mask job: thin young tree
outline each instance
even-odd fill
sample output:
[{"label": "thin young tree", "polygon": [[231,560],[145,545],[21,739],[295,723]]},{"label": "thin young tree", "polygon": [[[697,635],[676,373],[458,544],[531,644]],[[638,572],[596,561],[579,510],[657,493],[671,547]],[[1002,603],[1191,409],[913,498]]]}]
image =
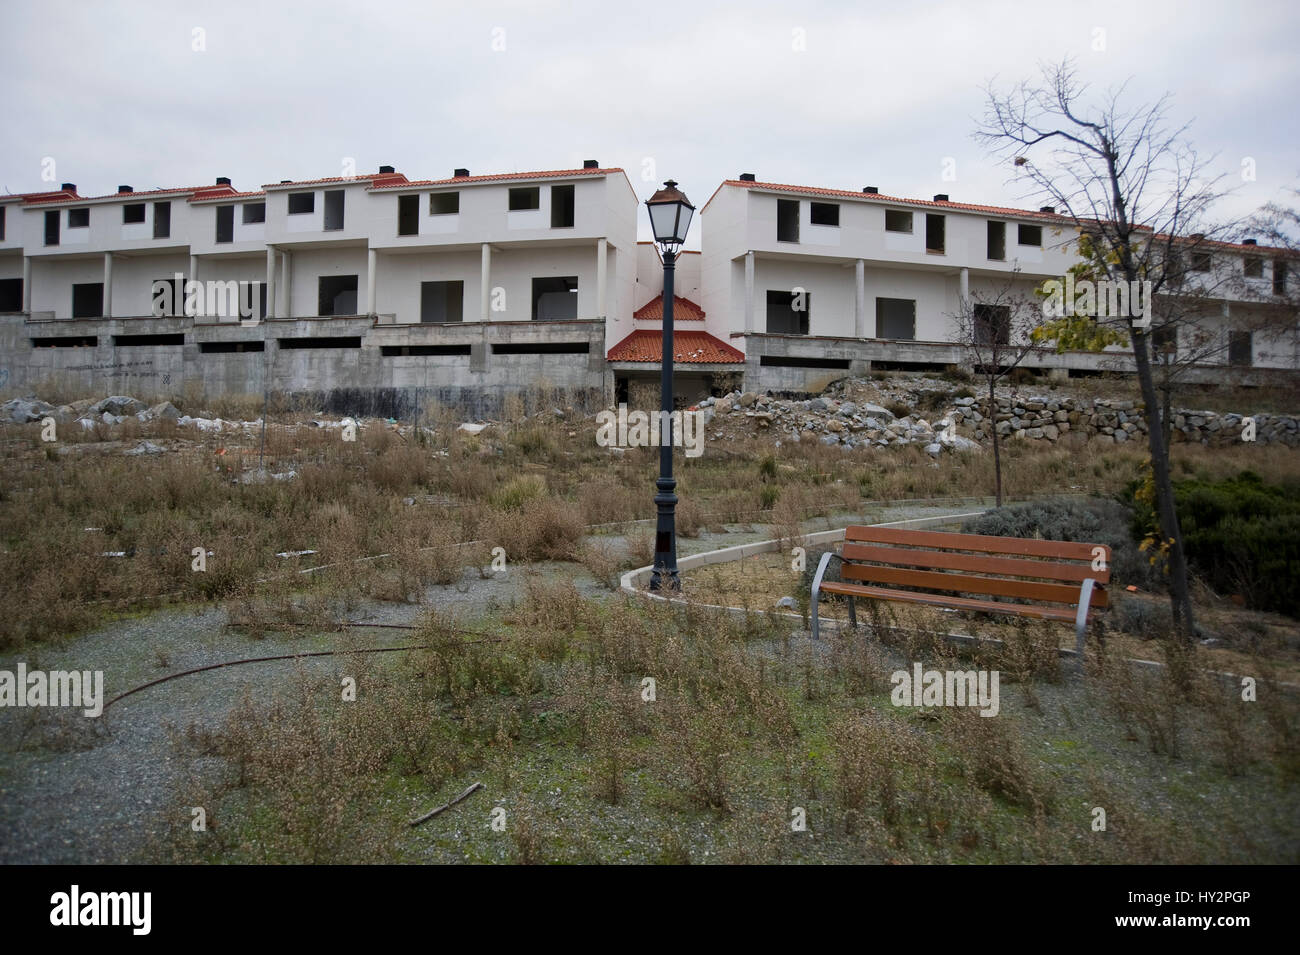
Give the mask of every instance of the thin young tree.
[{"label": "thin young tree", "polygon": [[978,289],[959,299],[957,311],[951,316],[956,327],[956,340],[966,353],[975,374],[980,380],[988,396],[988,417],[985,428],[991,440],[995,470],[995,495],[998,508],[1003,505],[1003,489],[1000,434],[997,425],[997,386],[1030,354],[1039,350],[1032,337],[1041,320],[1041,304],[1023,292],[1017,282],[1018,270],[1013,270],[1006,279],[986,289]]},{"label": "thin young tree", "polygon": [[[991,84],[986,88],[986,112],[974,135],[995,155],[1005,158],[1028,191],[1064,212],[1094,247],[1091,264],[1113,281],[1149,283],[1153,299],[1181,272],[1180,259],[1227,230],[1209,223],[1210,208],[1224,193],[1208,159],[1199,155],[1188,140],[1188,126],[1171,124],[1169,95],[1148,104],[1129,105],[1125,86],[1094,97],[1067,60],[1043,68],[1040,80],[1022,82],[1003,92]],[[1147,320],[1132,316],[1126,323],[1146,420],[1157,516],[1166,556],[1174,629],[1186,641],[1195,631],[1185,553],[1172,488],[1169,455],[1154,376]]]}]

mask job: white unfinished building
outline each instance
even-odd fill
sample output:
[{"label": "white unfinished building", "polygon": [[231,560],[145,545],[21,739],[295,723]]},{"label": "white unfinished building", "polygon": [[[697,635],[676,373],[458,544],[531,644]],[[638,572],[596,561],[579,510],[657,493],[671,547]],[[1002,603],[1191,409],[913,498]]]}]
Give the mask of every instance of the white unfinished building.
[{"label": "white unfinished building", "polygon": [[[413,180],[387,166],[372,175],[274,183],[242,192],[223,177],[206,186],[82,197],[70,182],[57,191],[0,197],[0,386],[31,390],[52,379],[98,391],[179,392],[188,381],[214,392],[301,394],[309,402],[366,413],[402,414],[430,399],[490,414],[507,394],[543,385],[599,405],[657,383],[662,343],[662,266],[655,246],[635,241],[640,205],[625,172],[588,160],[581,169],[478,175],[459,168],[446,180]],[[959,303],[1015,276],[1027,291],[1074,265],[1077,234],[1067,218],[1048,208],[1034,211],[884,196],[870,186],[860,192],[769,183],[747,174],[721,184],[699,212],[702,251],[678,256],[674,360],[683,398],[729,387],[815,392],[836,378],[877,368],[933,368],[969,362],[956,340]],[[1295,299],[1284,252],[1254,246],[1205,243],[1194,255],[1188,271],[1236,274],[1235,292],[1222,294],[1214,331],[1225,345],[1204,372],[1262,382],[1300,369],[1300,329],[1274,317],[1263,334],[1260,315]],[[1061,375],[1131,367],[1131,357],[1115,348],[1105,353],[1034,354],[1025,364]]]}]

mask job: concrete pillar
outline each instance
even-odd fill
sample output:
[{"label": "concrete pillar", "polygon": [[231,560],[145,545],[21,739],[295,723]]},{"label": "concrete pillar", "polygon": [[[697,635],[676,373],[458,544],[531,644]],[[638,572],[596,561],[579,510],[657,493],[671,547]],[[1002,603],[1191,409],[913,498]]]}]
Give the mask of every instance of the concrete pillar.
[{"label": "concrete pillar", "polygon": [[597,241],[597,317],[605,318],[607,314],[606,306],[607,286],[607,238],[601,237]]},{"label": "concrete pillar", "polygon": [[964,308],[969,297],[969,268],[961,268],[959,272],[959,306]]},{"label": "concrete pillar", "polygon": [[854,269],[855,283],[855,337],[868,338],[866,319],[865,274],[865,261],[859,258],[855,263]]},{"label": "concrete pillar", "polygon": [[23,256],[23,291],[22,308],[24,312],[30,315],[32,298],[31,291],[31,281],[32,269],[30,256]]},{"label": "concrete pillar", "polygon": [[491,246],[487,243],[483,243],[481,247],[481,285],[480,322],[486,322],[490,321],[490,309],[491,289],[490,284],[491,262]]},{"label": "concrete pillar", "polygon": [[[188,298],[188,284],[180,290],[181,308],[182,313],[189,317],[193,318],[202,314],[205,295],[199,293],[195,296],[197,300],[197,308],[192,316],[185,310],[184,306]],[[199,255],[191,254],[189,258],[189,272],[186,282],[199,282]]]},{"label": "concrete pillar", "polygon": [[754,332],[754,301],[755,267],[754,252],[751,250],[746,253],[745,262],[744,287],[744,329],[746,333]]},{"label": "concrete pillar", "polygon": [[292,254],[285,250],[281,255],[281,285],[283,290],[281,294],[282,300],[276,314],[287,319],[293,317],[292,302]]},{"label": "concrete pillar", "polygon": [[267,314],[268,319],[278,314],[275,295],[277,291],[276,274],[276,251],[273,245],[268,244],[266,254]]},{"label": "concrete pillar", "polygon": [[113,267],[113,256],[112,252],[105,252],[103,262],[103,317],[112,317],[112,289]]},{"label": "concrete pillar", "polygon": [[368,266],[365,315],[370,316],[375,315],[376,290],[377,252],[372,246],[368,251]]}]

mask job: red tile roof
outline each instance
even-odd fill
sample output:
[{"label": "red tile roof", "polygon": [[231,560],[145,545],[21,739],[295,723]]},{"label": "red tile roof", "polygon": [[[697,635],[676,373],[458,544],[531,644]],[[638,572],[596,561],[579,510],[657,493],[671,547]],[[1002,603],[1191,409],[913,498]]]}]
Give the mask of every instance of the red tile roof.
[{"label": "red tile roof", "polygon": [[284,182],[268,183],[263,185],[263,189],[277,189],[320,184],[344,183],[399,184],[407,182],[405,175],[400,173],[378,173],[372,174],[366,174],[347,177],[326,177],[307,180]]},{"label": "red tile roof", "polygon": [[620,167],[560,170],[508,173],[462,177],[438,180],[421,180],[390,184],[374,184],[371,189],[377,189],[437,186],[484,182],[556,178],[566,178],[576,176],[595,176],[624,172]]},{"label": "red tile roof", "polygon": [[[703,309],[691,300],[675,295],[674,300],[674,320],[703,321],[706,317]],[[640,308],[634,314],[634,319],[663,321],[663,293],[660,294]]]},{"label": "red tile roof", "polygon": [[8,195],[2,198],[7,199],[20,200],[25,204],[34,204],[61,201],[80,201],[80,197],[74,192],[61,191]]},{"label": "red tile roof", "polygon": [[1039,211],[946,201],[938,201],[888,196],[884,194],[755,181],[725,180],[705,204],[705,209],[723,187],[730,186],[748,189],[758,189],[799,193],[805,195],[844,198],[936,208],[940,208],[1021,217],[1027,217],[1055,221],[1069,221],[1071,217],[1057,213],[1048,213]]},{"label": "red tile roof", "polygon": [[81,196],[74,193],[60,192],[33,194],[25,200],[30,204],[61,202],[75,203],[116,199],[128,201],[135,197],[163,195],[186,195],[205,189],[226,189],[222,187],[178,187],[126,192],[117,192],[96,196]]},{"label": "red tile roof", "polygon": [[195,194],[188,200],[191,202],[203,202],[254,197],[265,197],[265,191],[236,191],[227,187],[205,187],[200,190],[196,190]]},{"label": "red tile roof", "polygon": [[[674,363],[693,364],[739,364],[745,361],[744,353],[722,342],[705,331],[674,331]],[[613,362],[629,362],[661,364],[663,343],[662,332],[654,330],[636,330],[610,349],[606,360]]]}]

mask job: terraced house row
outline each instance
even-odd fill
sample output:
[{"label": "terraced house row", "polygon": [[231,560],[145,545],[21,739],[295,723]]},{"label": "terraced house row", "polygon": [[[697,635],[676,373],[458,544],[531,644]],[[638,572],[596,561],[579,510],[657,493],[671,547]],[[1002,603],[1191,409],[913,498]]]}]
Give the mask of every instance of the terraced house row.
[{"label": "terraced house row", "polygon": [[[662,343],[662,264],[654,244],[636,241],[641,206],[625,172],[588,160],[581,169],[477,175],[461,168],[443,180],[412,180],[388,165],[371,176],[276,182],[248,192],[219,177],[212,185],[81,196],[75,187],[0,198],[0,384],[34,389],[50,379],[100,389],[165,392],[195,381],[208,393],[279,391],[323,396],[325,404],[401,414],[412,401],[436,400],[489,414],[509,393],[541,384],[603,403],[656,387]],[[720,184],[698,213],[701,250],[678,256],[675,350],[679,393],[687,399],[727,387],[804,391],[874,367],[927,368],[966,363],[955,317],[961,301],[1014,279],[1026,292],[1077,261],[1076,232],[1054,209],[1020,210],[962,203],[941,194],[927,200],[763,182],[748,173]],[[1203,373],[1263,379],[1300,369],[1300,332],[1282,307],[1294,298],[1285,253],[1250,244],[1199,244],[1188,269],[1190,279],[1229,272],[1240,280],[1217,285],[1212,333],[1225,345]],[[1035,354],[1026,363],[1064,375],[1132,367],[1122,348],[1104,354]],[[1163,348],[1191,347],[1168,334]]]}]

